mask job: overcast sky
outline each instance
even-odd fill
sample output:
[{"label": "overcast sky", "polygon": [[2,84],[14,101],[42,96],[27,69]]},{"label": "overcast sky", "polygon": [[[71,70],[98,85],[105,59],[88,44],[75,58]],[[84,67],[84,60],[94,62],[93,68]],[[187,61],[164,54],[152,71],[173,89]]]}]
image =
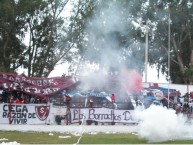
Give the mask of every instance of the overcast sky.
[{"label": "overcast sky", "polygon": [[[165,80],[165,76],[160,73],[160,77],[158,79],[157,74],[158,74],[156,68],[154,68],[148,67],[147,82],[158,83],[168,83],[166,79]],[[63,73],[67,73],[68,69],[68,65],[59,65],[55,67],[55,68],[51,73],[49,77],[61,76]],[[143,77],[143,83],[145,80],[145,74]]]}]

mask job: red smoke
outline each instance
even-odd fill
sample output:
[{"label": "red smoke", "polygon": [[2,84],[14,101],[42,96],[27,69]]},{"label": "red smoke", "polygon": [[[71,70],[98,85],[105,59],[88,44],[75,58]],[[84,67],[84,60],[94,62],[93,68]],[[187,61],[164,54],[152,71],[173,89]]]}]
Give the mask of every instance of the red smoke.
[{"label": "red smoke", "polygon": [[124,71],[123,69],[121,73],[122,83],[121,81],[124,90],[129,92],[130,93],[136,93],[141,91],[142,87],[142,76],[135,70],[133,70],[129,71],[124,69]]}]

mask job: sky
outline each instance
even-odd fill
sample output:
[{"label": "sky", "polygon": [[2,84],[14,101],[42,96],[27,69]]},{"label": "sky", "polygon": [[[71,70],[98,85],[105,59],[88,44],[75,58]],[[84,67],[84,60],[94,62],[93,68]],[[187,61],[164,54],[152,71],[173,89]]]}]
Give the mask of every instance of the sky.
[{"label": "sky", "polygon": [[[147,82],[154,83],[168,83],[168,81],[166,80],[164,75],[160,72],[160,76],[158,79],[157,74],[158,74],[156,69],[154,66],[153,68],[149,66],[148,65],[147,72]],[[67,74],[68,76],[68,66],[70,65],[66,64],[59,64],[61,65],[56,65],[54,69],[50,74],[49,77],[53,77],[62,76],[63,74]],[[27,71],[23,69],[19,69],[18,72],[18,74],[22,74],[23,73],[27,75]],[[145,75],[143,74],[143,80],[141,81],[145,82],[145,77],[144,77]]]},{"label": "sky", "polygon": [[[158,83],[168,83],[168,82],[163,74],[162,75],[160,71],[159,75],[160,73],[159,79],[157,75],[159,74],[158,73],[155,67],[151,68],[153,67],[148,66],[147,71],[147,82]],[[143,79],[143,83],[145,80],[144,76],[145,76],[144,74]]]},{"label": "sky", "polygon": [[[158,83],[168,83],[168,82],[165,78],[165,76],[160,73],[160,77],[158,79],[157,74],[158,74],[156,69],[154,66],[153,68],[149,66],[148,65],[147,71],[148,69],[147,73],[148,71],[147,76],[147,82]],[[68,65],[66,64],[62,64],[64,65],[57,65],[54,69],[50,74],[49,77],[53,77],[60,76],[65,73],[67,74],[68,70]],[[144,76],[145,76],[143,73],[143,83],[145,80]]]}]

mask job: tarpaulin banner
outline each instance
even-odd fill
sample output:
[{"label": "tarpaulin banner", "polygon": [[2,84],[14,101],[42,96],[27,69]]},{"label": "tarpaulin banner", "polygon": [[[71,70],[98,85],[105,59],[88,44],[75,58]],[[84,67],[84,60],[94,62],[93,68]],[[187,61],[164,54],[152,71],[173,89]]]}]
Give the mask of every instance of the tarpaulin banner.
[{"label": "tarpaulin banner", "polygon": [[91,120],[99,122],[108,122],[125,123],[136,123],[138,122],[136,118],[134,116],[134,110],[120,110],[105,108],[72,108],[70,109],[71,115],[71,122],[74,123],[82,121],[83,117],[85,121],[86,120]]},{"label": "tarpaulin banner", "polygon": [[4,104],[0,104],[0,124],[45,124],[50,123],[51,116],[50,109],[50,105],[42,104],[16,104],[2,103]]},{"label": "tarpaulin banner", "polygon": [[44,78],[32,77],[28,77],[23,74],[19,75],[14,73],[6,73],[0,72],[0,89],[14,90],[20,91],[27,94],[38,96],[48,96],[65,89],[71,86],[76,83],[72,77],[60,77]]}]

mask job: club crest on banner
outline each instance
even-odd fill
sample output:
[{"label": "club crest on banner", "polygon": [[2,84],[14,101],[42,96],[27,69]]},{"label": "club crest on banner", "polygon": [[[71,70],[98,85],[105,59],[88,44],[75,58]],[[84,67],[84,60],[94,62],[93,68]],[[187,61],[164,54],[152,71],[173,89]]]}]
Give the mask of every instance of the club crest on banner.
[{"label": "club crest on banner", "polygon": [[48,117],[50,110],[50,106],[35,106],[35,111],[38,118],[42,121],[46,120],[47,116]]}]

